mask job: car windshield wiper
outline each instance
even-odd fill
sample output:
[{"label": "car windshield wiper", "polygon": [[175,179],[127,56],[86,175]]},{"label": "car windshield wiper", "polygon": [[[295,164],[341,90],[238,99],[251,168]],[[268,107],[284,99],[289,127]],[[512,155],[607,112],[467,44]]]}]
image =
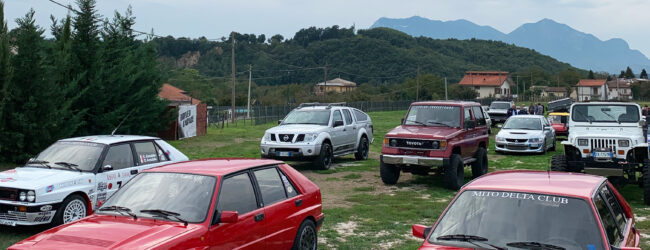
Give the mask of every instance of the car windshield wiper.
[{"label": "car windshield wiper", "polygon": [[512,247],[526,249],[541,249],[560,250],[565,250],[565,248],[549,244],[547,244],[536,242],[531,242],[514,242],[508,243],[505,245]]},{"label": "car windshield wiper", "polygon": [[76,164],[65,162],[55,162],[54,164],[60,165],[66,167],[70,169],[76,170],[80,172],[82,172],[82,171],[79,167],[78,169],[78,165]]},{"label": "car windshield wiper", "polygon": [[488,239],[484,237],[472,235],[459,234],[456,234],[452,235],[446,235],[435,238],[438,240],[447,241],[457,241],[466,242],[474,245],[480,248],[485,248],[485,244],[493,249],[502,250],[506,250],[506,248],[501,247],[497,246],[487,243]]},{"label": "car windshield wiper", "polygon": [[440,122],[434,121],[428,121],[425,123],[429,124],[444,125],[442,126],[453,127],[448,124]]},{"label": "car windshield wiper", "polygon": [[618,118],[615,117],[609,113],[607,112],[609,111],[603,111],[601,110],[602,113],[613,119],[618,123],[620,124],[621,123]]},{"label": "car windshield wiper", "polygon": [[136,215],[133,213],[132,213],[131,209],[125,207],[119,206],[109,206],[107,207],[103,207],[98,210],[101,211],[115,211],[121,214],[126,214],[132,217],[136,220],[137,220],[137,215]]},{"label": "car windshield wiper", "polygon": [[426,126],[427,126],[427,124],[416,120],[405,120],[405,122],[411,122]]},{"label": "car windshield wiper", "polygon": [[146,213],[153,214],[167,218],[171,217],[181,222],[186,226],[188,225],[188,222],[184,220],[179,217],[182,214],[174,212],[165,210],[157,209],[147,209],[145,210],[140,210],[141,213]]},{"label": "car windshield wiper", "polygon": [[48,168],[51,169],[51,166],[47,164],[49,163],[48,161],[40,160],[30,160],[32,161],[28,161],[27,164],[38,164],[40,165]]}]

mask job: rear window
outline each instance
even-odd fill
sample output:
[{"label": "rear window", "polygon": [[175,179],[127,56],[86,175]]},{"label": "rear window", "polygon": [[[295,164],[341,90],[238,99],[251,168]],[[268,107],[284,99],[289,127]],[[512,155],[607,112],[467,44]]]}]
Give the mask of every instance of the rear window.
[{"label": "rear window", "polygon": [[354,114],[358,122],[359,121],[364,121],[368,120],[368,116],[363,112],[359,110],[355,109],[354,110],[353,109],[354,113]]}]

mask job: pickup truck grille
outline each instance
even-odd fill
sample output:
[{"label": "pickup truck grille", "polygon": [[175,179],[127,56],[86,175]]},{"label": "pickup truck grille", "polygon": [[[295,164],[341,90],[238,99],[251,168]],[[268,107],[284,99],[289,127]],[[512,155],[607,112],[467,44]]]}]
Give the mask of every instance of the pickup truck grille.
[{"label": "pickup truck grille", "polygon": [[591,151],[593,152],[595,149],[606,148],[610,149],[612,152],[616,152],[616,140],[614,139],[590,139]]},{"label": "pickup truck grille", "polygon": [[397,147],[403,148],[407,148],[428,149],[432,149],[432,143],[433,141],[428,140],[408,139],[397,139]]},{"label": "pickup truck grille", "polygon": [[0,200],[5,200],[16,201],[18,196],[18,192],[16,189],[10,188],[4,188],[0,187]]},{"label": "pickup truck grille", "polygon": [[294,135],[292,134],[279,134],[279,141],[284,142],[292,142]]}]

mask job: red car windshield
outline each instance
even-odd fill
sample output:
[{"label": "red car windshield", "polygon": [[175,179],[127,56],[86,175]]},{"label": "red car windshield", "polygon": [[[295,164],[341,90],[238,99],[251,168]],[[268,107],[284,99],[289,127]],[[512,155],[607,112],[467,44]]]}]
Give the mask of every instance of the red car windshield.
[{"label": "red car windshield", "polygon": [[405,125],[416,125],[433,126],[437,126],[460,127],[460,107],[454,106],[412,106],[409,111],[406,119],[404,122]]},{"label": "red car windshield", "polygon": [[[455,201],[448,210],[435,228],[428,241],[433,244],[471,248],[495,248],[494,246],[511,249],[529,249],[530,244],[537,243],[555,246],[565,249],[604,249],[599,227],[595,220],[595,216],[587,201],[581,199],[543,194],[496,191],[485,191],[469,190],[463,192]],[[459,234],[470,241],[464,241],[460,239]]]}]

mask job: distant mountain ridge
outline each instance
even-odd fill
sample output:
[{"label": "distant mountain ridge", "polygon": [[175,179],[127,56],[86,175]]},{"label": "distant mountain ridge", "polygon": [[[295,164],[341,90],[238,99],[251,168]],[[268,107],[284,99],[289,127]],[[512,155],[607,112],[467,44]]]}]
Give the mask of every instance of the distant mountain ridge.
[{"label": "distant mountain ridge", "polygon": [[579,68],[617,73],[629,66],[638,74],[642,68],[650,69],[650,60],[639,51],[630,49],[628,43],[622,39],[618,38],[603,41],[592,35],[576,30],[565,24],[558,23],[550,19],[543,19],[535,23],[525,23],[510,33],[506,34],[489,26],[482,26],[463,19],[451,21],[440,21],[414,16],[409,18],[387,18],[383,17],[377,20],[370,28],[385,27],[401,31],[413,36],[423,36],[438,39],[447,39],[452,38],[464,40],[473,38],[487,40],[501,41],[536,50],[541,53],[550,56]]}]

